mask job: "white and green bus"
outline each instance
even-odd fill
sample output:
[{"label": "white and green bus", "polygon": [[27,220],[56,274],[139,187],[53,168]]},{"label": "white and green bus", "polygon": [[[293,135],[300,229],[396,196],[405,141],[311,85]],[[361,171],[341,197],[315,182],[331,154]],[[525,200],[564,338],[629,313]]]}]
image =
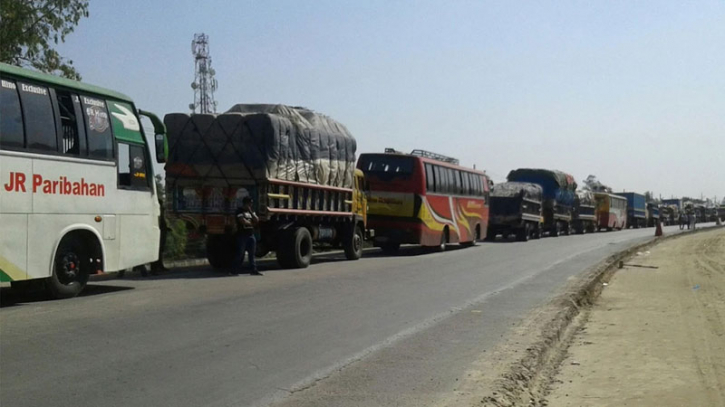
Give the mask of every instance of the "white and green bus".
[{"label": "white and green bus", "polygon": [[140,122],[140,116],[147,116],[154,125],[157,162],[164,162],[165,128],[155,115],[136,109],[130,97],[117,92],[0,63],[0,281],[10,281],[13,286],[25,286],[30,280],[43,279],[45,288],[54,299],[72,297],[81,292],[91,274],[118,271],[158,260],[160,239],[159,219],[160,211],[149,145]]}]

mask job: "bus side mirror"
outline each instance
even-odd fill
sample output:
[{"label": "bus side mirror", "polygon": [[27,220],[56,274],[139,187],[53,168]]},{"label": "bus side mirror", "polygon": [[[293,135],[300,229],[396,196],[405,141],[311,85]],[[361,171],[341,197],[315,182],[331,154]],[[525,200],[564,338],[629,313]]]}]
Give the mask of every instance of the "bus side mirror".
[{"label": "bus side mirror", "polygon": [[148,118],[149,118],[153,125],[155,135],[154,140],[156,155],[156,159],[158,163],[165,163],[168,156],[168,145],[166,139],[166,128],[164,124],[155,114],[139,109],[139,114]]},{"label": "bus side mirror", "polygon": [[156,159],[158,163],[166,163],[166,139],[164,134],[155,134],[155,145]]}]

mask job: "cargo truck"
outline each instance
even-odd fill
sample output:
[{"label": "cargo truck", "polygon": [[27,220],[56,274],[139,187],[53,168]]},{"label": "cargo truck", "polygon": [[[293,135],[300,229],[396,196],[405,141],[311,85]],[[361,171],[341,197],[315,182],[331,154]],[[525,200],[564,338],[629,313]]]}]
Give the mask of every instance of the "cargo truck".
[{"label": "cargo truck", "polygon": [[647,226],[652,227],[656,226],[660,219],[660,209],[659,205],[653,202],[649,202],[651,203],[647,203]]},{"label": "cargo truck", "polygon": [[347,258],[353,260],[361,257],[366,223],[367,199],[363,191],[364,177],[361,171],[355,169],[355,140],[343,125],[327,117],[304,108],[275,105],[239,105],[220,115],[175,113],[166,115],[164,121],[168,130],[168,160],[166,166],[167,216],[185,221],[189,230],[206,235],[206,254],[211,265],[217,268],[230,268],[235,260],[235,211],[246,196],[251,197],[260,220],[257,232],[259,256],[274,250],[280,266],[290,268],[303,268],[309,265],[313,251],[313,243],[326,242],[343,247]]},{"label": "cargo truck", "polygon": [[575,198],[572,219],[573,228],[578,234],[593,233],[596,229],[597,220],[596,215],[596,204],[593,193],[589,191],[577,191]]},{"label": "cargo truck", "polygon": [[514,235],[517,241],[527,241],[531,238],[536,239],[541,237],[543,221],[542,214],[542,189],[540,185],[531,183],[515,182],[506,182],[495,185],[490,195],[489,223],[486,239],[490,241],[494,240],[500,233],[506,240],[510,235]]},{"label": "cargo truck", "polygon": [[568,174],[557,170],[537,169],[518,169],[510,172],[507,178],[508,182],[524,182],[537,184],[541,186],[543,191],[542,200],[542,214],[544,219],[543,230],[548,231],[549,235],[555,237],[562,233],[569,235],[571,230],[573,205],[575,200],[577,184],[572,176]]},{"label": "cargo truck", "polygon": [[627,199],[627,226],[631,228],[638,228],[646,226],[646,200],[644,195],[632,192],[623,192],[615,194]]}]

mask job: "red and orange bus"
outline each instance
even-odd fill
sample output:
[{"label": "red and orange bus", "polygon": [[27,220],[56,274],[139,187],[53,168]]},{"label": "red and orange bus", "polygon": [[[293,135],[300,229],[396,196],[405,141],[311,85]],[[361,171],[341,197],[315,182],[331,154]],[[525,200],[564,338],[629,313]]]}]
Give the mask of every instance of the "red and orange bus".
[{"label": "red and orange bus", "polygon": [[368,219],[369,228],[374,230],[374,243],[387,252],[394,252],[403,244],[415,244],[443,249],[451,242],[471,245],[485,237],[489,214],[489,182],[485,173],[458,165],[458,160],[421,150],[415,150],[410,154],[403,154],[387,148],[385,153],[374,153],[362,154],[358,161],[358,168],[364,172],[370,189]]}]

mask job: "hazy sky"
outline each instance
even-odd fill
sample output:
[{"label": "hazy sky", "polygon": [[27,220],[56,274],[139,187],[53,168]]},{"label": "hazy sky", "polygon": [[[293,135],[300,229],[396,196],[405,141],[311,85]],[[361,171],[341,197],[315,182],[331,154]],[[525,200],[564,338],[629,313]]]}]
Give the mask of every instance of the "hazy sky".
[{"label": "hazy sky", "polygon": [[59,50],[74,62],[86,81],[124,92],[135,99],[138,106],[160,114],[188,111],[194,70],[190,46],[194,33],[203,32],[210,36],[211,51],[219,85],[216,97],[221,112],[239,102],[280,103],[305,106],[326,114],[345,124],[358,140],[358,152],[382,151],[386,146],[405,151],[422,148],[458,157],[464,165],[485,169],[498,182],[512,169],[520,167],[556,168],[571,173],[579,182],[592,173],[617,190],[652,191],[660,195],[725,196],[725,1],[697,1],[301,1],[125,1],[92,0],[90,14]]}]

